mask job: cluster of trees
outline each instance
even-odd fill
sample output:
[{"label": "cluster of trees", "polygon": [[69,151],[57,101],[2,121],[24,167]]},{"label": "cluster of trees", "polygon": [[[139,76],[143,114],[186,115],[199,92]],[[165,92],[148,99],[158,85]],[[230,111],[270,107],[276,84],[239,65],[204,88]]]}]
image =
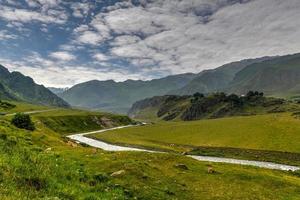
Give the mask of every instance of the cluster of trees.
[{"label": "cluster of trees", "polygon": [[191,102],[192,104],[196,104],[200,101],[204,101],[202,100],[207,99],[214,102],[230,102],[234,105],[238,106],[239,105],[243,105],[243,103],[259,99],[265,96],[263,92],[254,91],[250,91],[245,95],[241,95],[241,96],[234,94],[232,94],[228,95],[223,92],[215,93],[209,96],[205,96],[204,94],[198,92],[194,94],[192,100],[191,98]]},{"label": "cluster of trees", "polygon": [[215,107],[222,104],[226,104],[226,107],[223,108],[221,113],[218,113],[218,115],[223,115],[227,113],[233,112],[240,109],[241,108],[246,104],[256,105],[260,104],[265,101],[264,100],[264,94],[260,92],[256,91],[250,91],[245,95],[243,95],[239,96],[235,94],[232,94],[228,95],[222,92],[216,93],[206,96],[203,94],[199,93],[195,93],[192,98],[191,101],[191,106],[183,113],[182,118],[184,120],[190,120],[199,119],[205,115],[210,113],[214,113],[215,111]]},{"label": "cluster of trees", "polygon": [[34,124],[31,119],[31,118],[28,114],[20,113],[16,113],[18,114],[14,115],[13,119],[11,121],[12,124],[18,128],[23,129],[29,130],[31,131],[35,130],[35,128]]}]

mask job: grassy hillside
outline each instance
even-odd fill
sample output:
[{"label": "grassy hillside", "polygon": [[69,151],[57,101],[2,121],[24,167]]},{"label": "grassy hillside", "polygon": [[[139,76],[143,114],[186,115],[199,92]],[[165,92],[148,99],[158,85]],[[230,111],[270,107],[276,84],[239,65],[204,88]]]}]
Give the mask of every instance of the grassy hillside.
[{"label": "grassy hillside", "polygon": [[300,54],[296,54],[294,55],[282,56],[258,63],[250,65],[246,67],[242,70],[238,72],[230,85],[227,90],[241,94],[245,94],[248,90],[259,90],[264,92],[268,95],[279,96],[290,96],[300,94]]},{"label": "grassy hillside", "polygon": [[37,105],[32,104],[18,101],[13,101],[1,100],[2,104],[10,104],[10,106],[6,106],[0,105],[0,112],[2,112],[4,114],[8,114],[20,112],[24,112],[39,111],[53,109],[58,109],[55,107],[51,107],[47,106]]},{"label": "grassy hillside", "polygon": [[[288,156],[284,154],[280,155],[275,152],[288,152],[297,153],[295,160],[297,157],[297,164],[300,165],[300,147],[299,143],[300,139],[300,119],[289,113],[282,113],[280,114],[273,114],[242,117],[234,117],[210,120],[204,120],[188,122],[162,122],[157,124],[112,131],[101,134],[95,134],[91,136],[111,143],[117,143],[143,147],[170,150],[180,152],[191,152],[203,147],[210,147],[206,153],[221,153],[231,157],[243,157],[243,155],[253,158],[253,155],[257,153],[261,158],[257,157],[256,159],[263,159],[274,160],[278,159],[285,162],[289,160],[283,158]],[[250,152],[248,156],[244,154],[241,149],[249,149],[265,151],[277,151],[264,156],[258,152]],[[224,147],[223,152],[212,147]],[[235,152],[227,148],[236,148]]]},{"label": "grassy hillside", "polygon": [[0,99],[24,101],[30,103],[45,105],[63,107],[69,107],[68,103],[67,103],[42,85],[39,85],[34,82],[32,78],[25,76],[18,72],[10,72],[4,67],[0,64]]},{"label": "grassy hillside", "polygon": [[196,93],[192,96],[177,96],[173,95],[165,96],[159,96],[146,99],[136,102],[129,111],[129,115],[134,118],[142,120],[157,120],[174,121],[182,120],[187,121],[203,119],[211,119],[232,116],[243,116],[261,114],[282,112],[300,110],[300,105],[296,102],[287,101],[283,99],[264,97],[262,93],[250,91],[246,96],[238,96],[234,94],[228,95],[221,93],[215,93],[205,96],[199,93]]},{"label": "grassy hillside", "polygon": [[42,113],[34,115],[34,117],[44,124],[48,128],[49,128],[58,133],[65,135],[73,133],[85,132],[90,131],[99,130],[105,128],[110,128],[112,127],[126,125],[134,123],[135,122],[126,116],[109,114],[109,113],[92,112],[77,110],[62,109],[54,112]]},{"label": "grassy hillside", "polygon": [[[223,164],[211,164],[216,172],[212,174],[207,172],[209,163],[196,161],[186,157],[166,154],[155,154],[139,152],[120,152],[112,153],[81,146],[67,140],[60,135],[39,122],[39,117],[50,117],[57,114],[50,112],[33,115],[33,118],[37,128],[34,132],[23,131],[10,125],[6,118],[0,118],[0,195],[0,199],[108,199],[192,199],[205,199],[209,200],[218,199],[299,199],[300,178],[297,172],[293,173],[261,169],[252,167]],[[121,175],[111,175],[121,170]],[[186,165],[186,169],[178,167]],[[75,115],[74,111],[69,112]],[[61,112],[66,114],[66,110]]]}]

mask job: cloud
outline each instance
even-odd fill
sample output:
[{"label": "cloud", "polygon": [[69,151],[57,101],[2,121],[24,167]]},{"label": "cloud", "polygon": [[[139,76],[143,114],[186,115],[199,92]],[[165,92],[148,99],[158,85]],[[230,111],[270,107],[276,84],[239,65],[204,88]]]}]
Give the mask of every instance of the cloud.
[{"label": "cloud", "polygon": [[79,35],[76,40],[78,43],[85,44],[96,45],[105,40],[105,38],[101,35],[96,32],[92,31],[85,31],[80,34]]},{"label": "cloud", "polygon": [[97,53],[93,55],[93,59],[94,58],[98,61],[105,61],[109,60],[109,57],[106,55],[101,53]]},{"label": "cloud", "polygon": [[51,57],[58,60],[65,61],[71,61],[76,59],[76,57],[72,54],[68,52],[64,51],[59,51],[57,52],[53,52],[50,54],[50,58]]},{"label": "cloud", "polygon": [[61,3],[61,0],[25,0],[29,7],[42,7],[43,9],[47,9],[51,8],[56,7]]},{"label": "cloud", "polygon": [[7,32],[6,30],[0,30],[0,42],[2,40],[17,39],[18,37],[18,36]]},{"label": "cloud", "polygon": [[71,6],[72,11],[73,9],[73,16],[79,18],[83,18],[88,15],[89,12],[91,8],[91,5],[88,3],[74,3]]},{"label": "cloud", "polygon": [[[26,0],[26,6],[4,3],[0,8],[0,20],[5,22],[4,29],[0,33],[1,44],[5,40],[14,39],[14,43],[24,36],[24,31],[29,38],[41,37],[34,30],[43,30],[42,36],[47,35],[51,42],[44,45],[40,43],[31,45],[38,51],[40,48],[45,50],[39,54],[27,56],[19,56],[31,60],[21,65],[14,60],[16,56],[10,59],[17,66],[21,66],[28,74],[38,78],[33,68],[38,68],[42,72],[51,74],[52,79],[48,79],[44,82],[53,85],[58,81],[60,85],[70,83],[77,83],[84,80],[97,79],[109,79],[122,80],[128,77],[144,79],[156,78],[166,75],[190,72],[197,73],[205,69],[211,69],[232,61],[265,56],[281,55],[300,52],[300,19],[300,0],[294,0],[168,0],[129,0],[117,2],[113,1],[89,1],[85,0],[75,1],[49,0]],[[16,55],[22,54],[23,49],[15,49]],[[3,45],[2,58],[8,48]],[[63,74],[58,73],[58,68],[62,68]],[[18,35],[14,30],[18,30],[23,33]],[[86,77],[78,77],[83,73]],[[40,55],[49,55],[44,58]],[[20,44],[26,43],[22,40]],[[30,43],[28,49],[32,48]],[[108,7],[103,7],[104,3]]]},{"label": "cloud", "polygon": [[[6,67],[11,71],[21,71],[25,75],[32,77],[38,84],[43,84],[49,87],[70,87],[76,84],[84,82],[91,80],[104,80],[113,79],[117,81],[125,81],[127,78],[135,80],[147,77],[142,77],[137,73],[133,73],[129,74],[125,71],[120,70],[110,71],[110,66],[105,67],[105,66],[92,67],[87,70],[86,66],[82,65],[67,65],[64,63],[59,63],[48,60],[44,58],[39,54],[33,51],[32,54],[21,61],[15,61],[8,59],[0,59],[0,63]],[[47,75],[45,77],[45,70]]]},{"label": "cloud", "polygon": [[0,18],[1,18],[7,21],[15,21],[27,23],[36,21],[46,23],[51,23],[62,24],[66,22],[66,15],[61,15],[61,13],[56,12],[53,10],[48,13],[50,14],[46,14],[39,12],[23,9],[18,9],[5,6],[1,6],[0,9]]},{"label": "cloud", "polygon": [[123,36],[119,36],[113,39],[115,40],[112,43],[111,41],[112,46],[119,46],[128,45],[136,43],[141,40],[140,37],[133,35],[121,35]]},{"label": "cloud", "polygon": [[[269,55],[279,55],[298,52],[300,49],[299,42],[294,43],[291,41],[299,41],[296,36],[300,34],[300,21],[297,20],[300,16],[299,10],[300,6],[300,2],[296,0],[289,0],[282,2],[274,0],[216,0],[212,1],[204,0],[166,0],[148,1],[140,1],[140,6],[129,6],[126,8],[120,8],[116,7],[106,14],[100,13],[101,21],[115,33],[125,35],[117,37],[110,42],[111,46],[110,52],[117,57],[122,57],[128,59],[132,64],[142,66],[139,68],[148,67],[151,62],[155,65],[152,70],[162,71],[166,70],[170,73],[193,72],[199,72],[204,69],[213,68],[226,63],[247,58],[259,57]],[[143,61],[145,67],[139,61]]]}]

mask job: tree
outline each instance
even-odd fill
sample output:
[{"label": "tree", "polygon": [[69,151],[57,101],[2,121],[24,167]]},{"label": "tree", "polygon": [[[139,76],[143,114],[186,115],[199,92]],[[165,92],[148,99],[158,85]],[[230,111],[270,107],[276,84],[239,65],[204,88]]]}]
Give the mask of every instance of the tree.
[{"label": "tree", "polygon": [[193,97],[196,98],[203,98],[204,96],[204,94],[198,92],[194,94]]},{"label": "tree", "polygon": [[235,94],[230,94],[232,95],[227,96],[227,101],[231,102],[231,105],[234,106],[241,106],[243,105],[243,101],[242,98],[239,97],[239,96]]},{"label": "tree", "polygon": [[249,97],[253,97],[255,94],[255,92],[251,91],[249,91],[246,96],[249,98]]},{"label": "tree", "polygon": [[18,114],[14,115],[13,119],[11,121],[12,124],[17,127],[23,129],[29,130],[31,131],[35,130],[35,128],[34,124],[31,119],[31,118],[28,114],[20,113],[16,113]]}]

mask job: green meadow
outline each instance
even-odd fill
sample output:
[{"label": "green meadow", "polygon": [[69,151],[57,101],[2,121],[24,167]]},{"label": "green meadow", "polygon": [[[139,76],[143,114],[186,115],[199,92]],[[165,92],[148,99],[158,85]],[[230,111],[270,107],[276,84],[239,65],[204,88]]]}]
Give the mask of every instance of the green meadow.
[{"label": "green meadow", "polygon": [[[70,200],[81,199],[85,200],[138,199],[205,199],[209,200],[222,199],[273,199],[300,199],[300,172],[285,172],[274,170],[270,170],[253,167],[216,163],[200,162],[187,157],[175,154],[148,153],[138,152],[108,152],[80,145],[68,140],[65,132],[57,132],[56,128],[61,124],[56,122],[54,128],[43,121],[48,118],[52,121],[54,117],[66,118],[63,123],[69,123],[69,117],[93,116],[97,113],[92,113],[84,111],[62,109],[51,112],[40,113],[31,115],[37,129],[32,132],[16,128],[10,124],[10,117],[1,116],[0,121],[0,198],[4,200],[25,199],[66,199]],[[136,127],[136,129],[149,129],[153,126]],[[108,118],[113,115],[97,114]],[[213,168],[213,173],[208,172],[208,168]],[[129,122],[121,122],[117,120],[118,125]],[[94,129],[92,125],[87,129]],[[161,126],[157,124],[152,127]]]},{"label": "green meadow", "polygon": [[179,152],[189,152],[192,154],[226,156],[244,158],[252,157],[257,154],[256,160],[277,160],[275,157],[287,163],[292,155],[294,163],[300,164],[300,147],[299,143],[300,139],[300,119],[296,117],[291,113],[277,113],[275,114],[259,115],[243,117],[233,117],[217,119],[193,121],[189,122],[160,122],[143,126],[117,130],[107,132],[98,134],[94,134],[90,136],[110,143],[116,143],[131,146],[140,146],[145,148]]}]

